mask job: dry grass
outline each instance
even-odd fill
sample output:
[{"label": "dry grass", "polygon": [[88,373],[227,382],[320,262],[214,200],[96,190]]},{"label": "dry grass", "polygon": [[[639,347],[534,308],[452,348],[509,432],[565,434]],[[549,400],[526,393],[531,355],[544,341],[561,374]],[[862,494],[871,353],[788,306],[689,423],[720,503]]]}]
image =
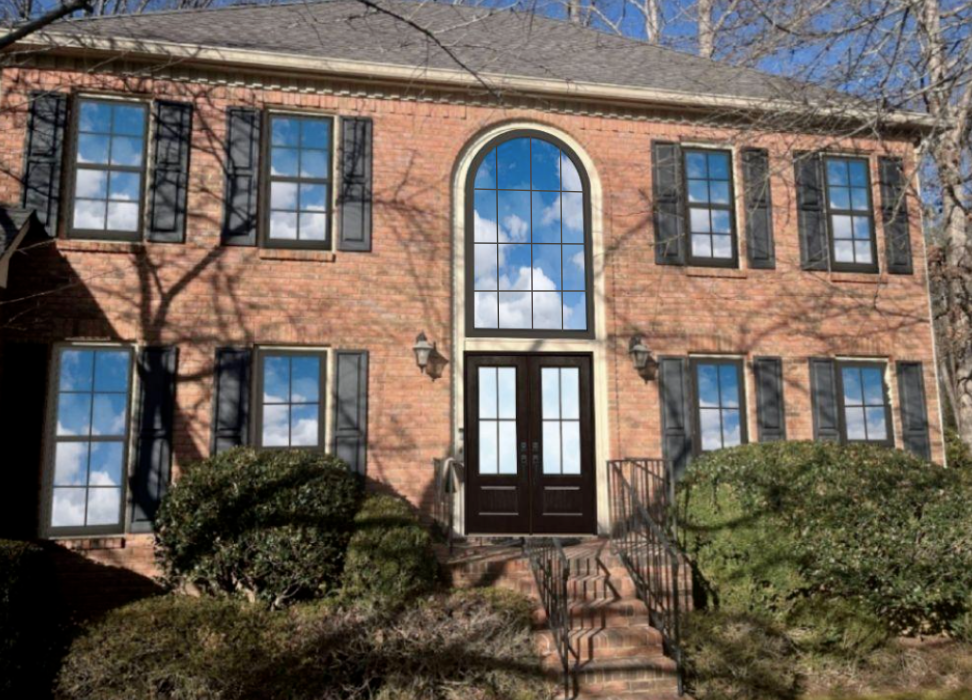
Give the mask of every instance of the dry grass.
[{"label": "dry grass", "polygon": [[802,659],[805,695],[809,698],[835,700],[846,698],[861,698],[889,700],[972,700],[972,644],[941,638],[934,638],[920,641],[911,639],[896,641],[860,660],[842,660],[818,657]]}]

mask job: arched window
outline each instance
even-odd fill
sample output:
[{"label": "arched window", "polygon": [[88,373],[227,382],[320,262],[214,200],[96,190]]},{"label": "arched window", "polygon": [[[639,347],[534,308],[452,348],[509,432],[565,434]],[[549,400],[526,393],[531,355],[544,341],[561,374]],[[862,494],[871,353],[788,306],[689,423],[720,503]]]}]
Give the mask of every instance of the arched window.
[{"label": "arched window", "polygon": [[477,336],[545,336],[588,337],[592,335],[591,263],[588,178],[576,157],[558,140],[540,131],[518,131],[498,137],[485,146],[473,162],[467,187],[466,242],[467,335]]}]

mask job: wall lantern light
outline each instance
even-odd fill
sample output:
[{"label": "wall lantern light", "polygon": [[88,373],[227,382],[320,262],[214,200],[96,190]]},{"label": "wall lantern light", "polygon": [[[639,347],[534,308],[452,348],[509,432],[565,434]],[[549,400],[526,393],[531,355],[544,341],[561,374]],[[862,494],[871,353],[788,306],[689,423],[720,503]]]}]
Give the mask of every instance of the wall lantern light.
[{"label": "wall lantern light", "polygon": [[645,343],[641,335],[635,335],[630,339],[628,351],[635,369],[645,382],[655,379],[657,373],[658,365],[657,361],[653,358],[650,350]]},{"label": "wall lantern light", "polygon": [[420,332],[417,337],[412,349],[415,355],[417,365],[422,373],[425,373],[431,356],[435,348],[434,344],[429,342],[424,332]]}]

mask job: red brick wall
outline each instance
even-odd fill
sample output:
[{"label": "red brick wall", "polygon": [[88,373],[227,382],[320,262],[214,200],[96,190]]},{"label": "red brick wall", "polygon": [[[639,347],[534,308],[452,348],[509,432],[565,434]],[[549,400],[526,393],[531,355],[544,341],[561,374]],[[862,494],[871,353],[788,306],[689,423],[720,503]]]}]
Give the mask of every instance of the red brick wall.
[{"label": "red brick wall", "polygon": [[[34,300],[12,333],[54,341],[68,338],[115,339],[180,345],[175,442],[176,469],[209,453],[213,348],[234,343],[281,344],[366,348],[371,352],[369,474],[420,504],[431,498],[431,458],[445,455],[450,447],[451,372],[434,383],[417,371],[410,347],[418,331],[424,330],[451,359],[453,172],[464,145],[482,130],[515,118],[550,125],[574,138],[593,160],[603,193],[603,223],[606,299],[597,309],[608,317],[610,440],[612,455],[660,455],[658,387],[637,377],[627,356],[627,340],[636,329],[644,333],[654,353],[724,352],[751,356],[778,355],[785,358],[787,429],[791,440],[812,437],[807,357],[831,355],[862,355],[923,361],[934,457],[943,458],[922,241],[917,217],[911,231],[917,271],[911,276],[810,273],[800,270],[790,150],[821,147],[821,136],[747,134],[686,122],[581,115],[535,110],[383,99],[150,80],[127,80],[78,72],[5,69],[0,110],[0,201],[18,201],[27,93],[35,88],[102,90],[196,100],[186,242],[182,245],[59,241],[13,264],[11,296],[59,289]],[[373,117],[375,199],[373,253],[288,253],[219,246],[223,188],[222,153],[226,108],[234,105],[281,106]],[[777,270],[746,270],[745,241],[741,241],[742,270],[723,271],[655,266],[650,223],[650,141],[663,138],[762,146],[770,148]],[[910,143],[861,139],[836,143],[841,150],[875,154],[890,150],[911,159]],[[884,235],[877,221],[879,258],[884,269]],[[874,200],[878,202],[876,158],[871,159]],[[750,435],[754,437],[754,407],[750,401]],[[900,444],[899,414],[894,414]]]}]

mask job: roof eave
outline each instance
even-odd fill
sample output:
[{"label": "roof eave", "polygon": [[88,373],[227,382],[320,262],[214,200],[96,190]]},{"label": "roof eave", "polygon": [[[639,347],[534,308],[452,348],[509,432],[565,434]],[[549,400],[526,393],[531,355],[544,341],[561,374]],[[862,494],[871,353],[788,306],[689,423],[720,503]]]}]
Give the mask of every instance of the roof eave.
[{"label": "roof eave", "polygon": [[[100,37],[47,30],[36,33],[7,50],[19,50],[27,46],[37,49],[102,52],[136,58],[163,59],[211,65],[232,65],[262,72],[298,73],[381,81],[405,81],[455,89],[490,89],[497,92],[514,92],[530,95],[667,107],[691,108],[706,112],[736,111],[754,113],[807,114],[818,118],[870,122],[876,117],[872,111],[850,106],[829,106],[782,99],[762,99],[634,87],[483,72],[475,74],[461,68],[449,69],[327,58],[250,49],[238,49],[152,40]],[[925,133],[936,130],[936,122],[927,114],[903,111],[887,111],[880,115],[880,124],[887,128]]]}]

